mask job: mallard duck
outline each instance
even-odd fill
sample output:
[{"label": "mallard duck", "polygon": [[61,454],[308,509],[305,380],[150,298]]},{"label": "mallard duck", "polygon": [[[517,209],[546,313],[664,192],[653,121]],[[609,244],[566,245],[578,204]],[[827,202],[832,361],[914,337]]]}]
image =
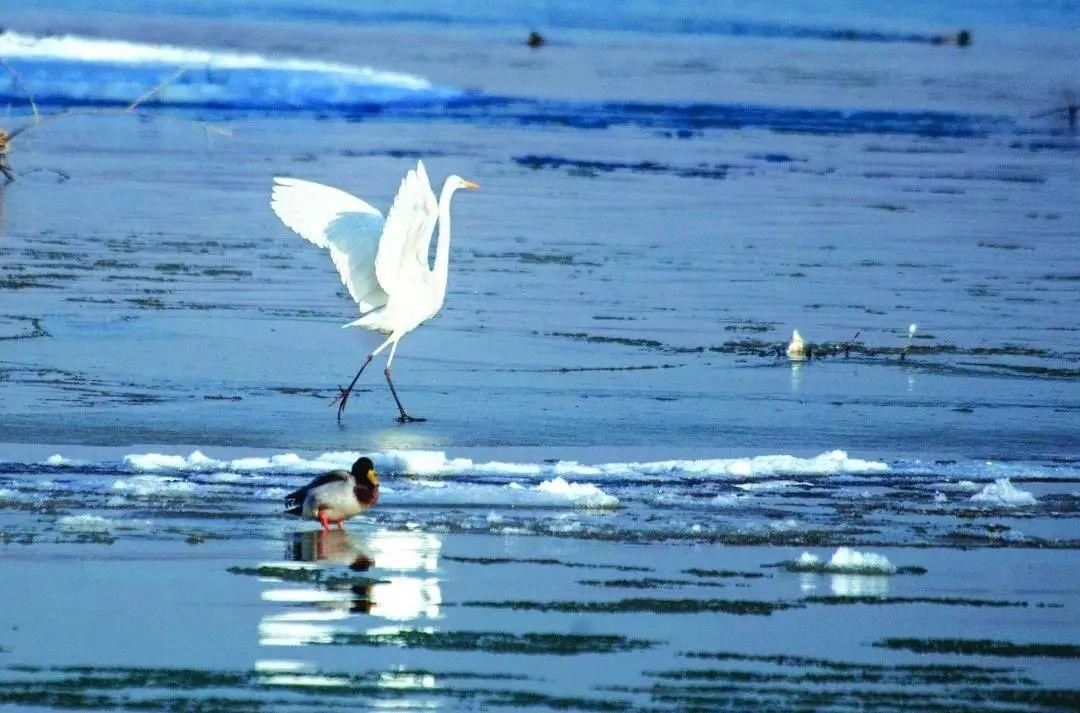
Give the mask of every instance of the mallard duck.
[{"label": "mallard duck", "polygon": [[378,497],[378,480],[373,463],[368,457],[361,457],[353,464],[351,471],[335,470],[319,476],[303,487],[287,495],[285,499],[285,513],[321,522],[324,531],[328,531],[332,521],[342,530],[344,521],[365,511],[374,505]]}]

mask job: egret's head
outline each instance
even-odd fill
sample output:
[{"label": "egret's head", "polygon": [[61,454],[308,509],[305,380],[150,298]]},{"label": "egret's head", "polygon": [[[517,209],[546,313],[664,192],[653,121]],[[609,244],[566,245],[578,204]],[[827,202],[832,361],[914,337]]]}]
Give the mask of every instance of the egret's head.
[{"label": "egret's head", "polygon": [[351,473],[357,481],[366,480],[373,486],[378,485],[378,479],[374,469],[374,464],[368,457],[361,457],[352,465]]},{"label": "egret's head", "polygon": [[475,183],[456,175],[452,175],[446,179],[444,190],[455,191],[459,189],[475,189],[480,187]]}]

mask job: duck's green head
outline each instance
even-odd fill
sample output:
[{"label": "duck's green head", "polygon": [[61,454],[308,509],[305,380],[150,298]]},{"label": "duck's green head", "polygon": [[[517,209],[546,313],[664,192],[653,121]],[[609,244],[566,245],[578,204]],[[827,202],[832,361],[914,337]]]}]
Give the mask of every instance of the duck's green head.
[{"label": "duck's green head", "polygon": [[371,459],[365,457],[361,457],[352,465],[351,473],[357,481],[365,479],[374,486],[378,486],[378,479],[374,469],[374,465]]}]

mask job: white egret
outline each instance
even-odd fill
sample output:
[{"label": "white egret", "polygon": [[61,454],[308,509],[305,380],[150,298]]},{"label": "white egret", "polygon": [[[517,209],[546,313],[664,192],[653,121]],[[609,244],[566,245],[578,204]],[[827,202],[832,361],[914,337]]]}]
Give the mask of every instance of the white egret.
[{"label": "white egret", "polygon": [[[339,421],[353,387],[370,361],[387,347],[391,347],[384,374],[399,411],[398,422],[424,421],[406,414],[391,378],[391,365],[400,338],[436,314],[444,302],[448,275],[450,232],[450,202],[455,190],[479,186],[454,174],[446,179],[437,202],[422,161],[406,174],[386,218],[366,202],[343,191],[320,184],[292,178],[276,177],[270,205],[285,225],[316,246],[328,249],[340,278],[359,307],[361,318],[343,326],[355,326],[390,334],[388,338],[367,356],[351,383],[336,399]],[[429,249],[436,222],[440,225],[433,270],[429,264]]]}]

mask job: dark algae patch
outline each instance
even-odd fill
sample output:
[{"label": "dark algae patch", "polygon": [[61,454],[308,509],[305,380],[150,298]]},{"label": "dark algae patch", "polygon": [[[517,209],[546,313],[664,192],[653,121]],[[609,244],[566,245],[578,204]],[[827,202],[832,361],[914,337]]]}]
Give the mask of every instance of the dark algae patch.
[{"label": "dark algae patch", "polygon": [[[398,708],[418,693],[415,685],[387,686],[387,672],[378,670],[361,673],[330,673],[328,679],[318,672],[295,674],[283,680],[272,672],[153,668],[9,666],[0,676],[0,704],[38,709],[161,711],[211,713],[244,713],[248,711],[273,711],[317,708],[321,710],[353,710],[388,707]],[[397,669],[392,676],[399,680],[427,679],[422,691],[427,703],[437,701],[452,709],[486,710],[497,707],[561,710],[610,711],[626,710],[629,703],[606,696],[602,698],[575,697],[519,688],[530,677],[517,674]],[[516,685],[505,689],[508,682]]]},{"label": "dark algae patch", "polygon": [[667,579],[647,577],[634,579],[579,580],[579,584],[598,587],[636,589],[662,589],[686,586],[724,586],[723,584],[697,580],[675,579]]},{"label": "dark algae patch", "polygon": [[626,172],[652,174],[667,174],[689,178],[707,178],[722,179],[727,177],[729,166],[719,164],[711,165],[703,163],[690,167],[678,167],[647,160],[636,162],[627,162],[592,160],[584,160],[555,156],[527,155],[514,157],[514,161],[518,164],[534,170],[545,169],[566,169],[573,176],[594,177],[602,173]]},{"label": "dark algae patch", "polygon": [[647,671],[642,672],[653,681],[652,685],[607,687],[611,691],[649,696],[653,704],[668,710],[866,711],[871,710],[947,713],[971,713],[986,711],[1017,713],[1035,710],[1075,710],[1080,691],[1039,688],[1039,683],[1015,667],[950,664],[888,664],[855,662],[782,654],[755,654],[727,651],[697,651],[680,654],[699,663],[715,665]]},{"label": "dark algae patch", "polygon": [[445,561],[484,565],[531,564],[558,566],[573,568],[596,569],[606,569],[618,571],[631,571],[650,572],[652,568],[642,566],[628,565],[600,564],[569,562],[553,558],[526,558],[520,559],[504,557],[477,557],[444,555],[440,558]]},{"label": "dark algae patch", "polygon": [[688,574],[696,577],[707,578],[739,578],[756,579],[765,577],[764,573],[754,572],[745,572],[730,570],[702,569],[701,568],[691,568],[682,570],[684,574]]},{"label": "dark algae patch", "polygon": [[905,638],[887,638],[873,644],[877,647],[898,650],[907,650],[916,653],[975,655],[1007,657],[1039,657],[1063,659],[1080,659],[1080,645],[1053,643],[1017,643],[1006,641],[983,639]]},{"label": "dark algae patch", "polygon": [[462,606],[530,611],[575,613],[632,613],[687,614],[711,612],[744,615],[768,616],[774,612],[795,608],[800,605],[779,602],[748,600],[706,599],[629,598],[613,601],[589,602],[567,601],[553,601],[543,602],[522,600],[510,601],[465,601]]},{"label": "dark algae patch", "polygon": [[344,574],[331,574],[325,569],[283,567],[268,565],[264,565],[257,567],[231,567],[226,570],[232,574],[271,578],[289,582],[311,583],[330,587],[342,585],[368,585],[380,583],[384,580],[356,575]]},{"label": "dark algae patch", "polygon": [[1026,607],[1030,605],[1026,602],[1022,601],[990,600],[955,597],[906,597],[884,596],[838,596],[820,596],[806,597],[803,601],[813,604],[835,605],[858,604],[881,605],[906,604],[932,604],[950,606],[989,607]]},{"label": "dark algae patch", "polygon": [[468,631],[434,632],[414,630],[404,630],[391,633],[359,633],[339,632],[334,635],[332,643],[336,645],[409,648],[451,651],[478,651],[492,653],[509,653],[535,655],[555,655],[562,656],[595,653],[603,654],[651,648],[659,642],[642,639],[633,639],[619,635],[530,633],[514,634],[503,632],[472,632]]}]

